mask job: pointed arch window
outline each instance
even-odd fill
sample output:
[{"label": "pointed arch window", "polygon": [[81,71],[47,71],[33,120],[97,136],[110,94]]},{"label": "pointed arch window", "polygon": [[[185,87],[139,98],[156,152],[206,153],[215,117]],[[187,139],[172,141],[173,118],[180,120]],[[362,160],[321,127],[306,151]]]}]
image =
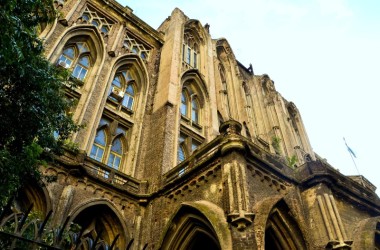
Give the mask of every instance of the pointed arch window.
[{"label": "pointed arch window", "polygon": [[182,162],[183,161],[195,151],[201,144],[201,142],[184,133],[180,132],[178,144],[177,158],[177,162],[178,164]]},{"label": "pointed arch window", "polygon": [[181,99],[181,115],[185,116],[186,118],[188,115],[188,110],[189,96],[188,91],[185,89],[182,90]]},{"label": "pointed arch window", "polygon": [[[127,146],[127,128],[123,126],[116,121],[111,120],[107,117],[103,117],[99,123],[99,128],[95,137],[90,154],[90,157],[97,161],[101,162],[108,165],[108,166],[117,170],[121,168],[126,156]],[[105,169],[103,169],[101,175],[106,178],[108,178],[108,174],[105,174]]]},{"label": "pointed arch window", "polygon": [[192,126],[199,127],[200,125],[200,117],[201,109],[199,101],[196,94],[190,90],[190,92],[187,88],[183,88],[181,95],[181,104],[180,108],[181,116],[185,121],[189,122]]},{"label": "pointed arch window", "polygon": [[90,157],[96,160],[101,162],[103,159],[104,154],[106,146],[107,137],[105,132],[104,129],[102,129],[97,132],[94,142],[90,155]]},{"label": "pointed arch window", "polygon": [[189,33],[185,33],[184,37],[182,54],[183,60],[186,64],[184,65],[188,66],[185,68],[198,68],[199,52],[199,46],[194,37],[194,36]]},{"label": "pointed arch window", "polygon": [[67,69],[72,70],[72,77],[73,77],[83,82],[90,69],[91,65],[90,50],[86,42],[79,42],[70,45],[63,49],[63,51],[58,60],[56,65],[63,67]]},{"label": "pointed arch window", "polygon": [[199,105],[198,101],[196,97],[195,96],[192,100],[191,105],[191,118],[192,122],[197,123],[195,124],[199,124]]},{"label": "pointed arch window", "polygon": [[132,112],[135,108],[136,97],[137,91],[137,87],[135,82],[132,77],[130,72],[127,70],[123,70],[116,73],[111,85],[109,93],[109,99],[117,104],[117,109],[123,108],[127,111]]}]

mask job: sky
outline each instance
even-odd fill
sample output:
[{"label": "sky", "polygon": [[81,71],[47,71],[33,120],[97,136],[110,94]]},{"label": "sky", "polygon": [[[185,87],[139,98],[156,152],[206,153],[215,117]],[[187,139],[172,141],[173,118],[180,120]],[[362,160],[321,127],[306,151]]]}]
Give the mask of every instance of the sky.
[{"label": "sky", "polygon": [[[138,17],[156,29],[171,13],[175,7],[180,8],[190,19],[197,19],[203,24],[210,23],[210,33],[213,38],[225,37],[229,42],[236,57],[242,64],[248,66],[252,63],[255,75],[268,74],[275,83],[276,90],[289,101],[293,101],[299,109],[314,151],[345,175],[354,175],[361,174],[377,187],[376,193],[380,196],[380,161],[375,157],[380,156],[380,17],[380,0],[374,0],[236,0],[232,1],[218,0],[118,0],[123,5],[128,5]],[[353,158],[356,164],[356,168],[344,142],[343,137],[358,158]]]}]

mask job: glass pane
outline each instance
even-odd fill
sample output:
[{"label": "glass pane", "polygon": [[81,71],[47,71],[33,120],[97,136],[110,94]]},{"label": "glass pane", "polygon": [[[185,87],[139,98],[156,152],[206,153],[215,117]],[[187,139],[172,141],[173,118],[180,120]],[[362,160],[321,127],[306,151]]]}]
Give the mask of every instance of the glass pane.
[{"label": "glass pane", "polygon": [[72,76],[79,79],[79,75],[82,68],[80,65],[76,65],[72,74]]},{"label": "glass pane", "polygon": [[129,109],[133,110],[132,109],[133,103],[133,97],[131,96],[127,93],[124,97],[122,103],[123,106],[128,108]]},{"label": "glass pane", "polygon": [[93,20],[92,23],[94,25],[97,27],[99,26],[99,22],[95,20]]},{"label": "glass pane", "polygon": [[192,142],[191,149],[193,151],[199,147],[200,143],[196,141],[193,140]]},{"label": "glass pane", "polygon": [[99,144],[103,146],[105,146],[106,142],[106,136],[104,130],[101,130],[97,132],[95,139],[95,143]]},{"label": "glass pane", "polygon": [[126,135],[127,132],[126,129],[125,129],[121,127],[117,127],[116,131],[116,135],[117,135],[121,134]]},{"label": "glass pane", "polygon": [[84,80],[85,77],[87,73],[87,70],[83,68],[81,71],[80,75],[79,75],[78,79],[83,80]]},{"label": "glass pane", "polygon": [[106,26],[102,26],[101,31],[106,34],[108,33],[108,28]]},{"label": "glass pane", "polygon": [[178,149],[178,162],[181,162],[185,160],[185,155],[184,150],[182,145],[180,145]]},{"label": "glass pane", "polygon": [[121,78],[118,76],[116,76],[113,81],[112,83],[113,85],[118,87],[119,88],[123,87],[121,85]]},{"label": "glass pane", "polygon": [[182,115],[187,116],[187,98],[185,92],[183,91],[181,95],[181,109],[180,107],[181,113]]},{"label": "glass pane", "polygon": [[112,151],[121,155],[122,153],[122,144],[120,139],[118,138],[115,140],[114,141],[112,145],[111,150]]},{"label": "glass pane", "polygon": [[89,61],[89,57],[87,56],[83,56],[85,57],[80,58],[79,63],[84,66],[88,68],[90,64]]},{"label": "glass pane", "polygon": [[77,48],[78,46],[79,53],[87,52],[89,51],[88,47],[86,43],[77,43]]},{"label": "glass pane", "polygon": [[139,49],[137,47],[133,47],[132,50],[133,53],[138,54],[139,53]]},{"label": "glass pane", "polygon": [[107,165],[111,167],[113,166],[113,162],[114,162],[115,155],[111,153],[108,159]]},{"label": "glass pane", "polygon": [[116,169],[119,169],[120,164],[121,160],[121,157],[117,156],[115,156],[114,165],[112,166]]},{"label": "glass pane", "polygon": [[187,50],[186,59],[186,61],[189,65],[190,63],[191,54],[191,50],[189,47]]},{"label": "glass pane", "polygon": [[75,52],[73,48],[72,47],[68,47],[70,48],[65,49],[63,53],[63,54],[72,59],[74,58],[75,54]]},{"label": "glass pane", "polygon": [[144,52],[142,52],[140,56],[141,56],[141,58],[145,60],[147,58],[147,54]]},{"label": "glass pane", "polygon": [[107,119],[103,117],[102,117],[99,123],[99,127],[100,126],[107,124],[109,125],[110,123],[111,122]]},{"label": "glass pane", "polygon": [[132,96],[134,96],[134,89],[131,83],[130,85],[128,85],[126,92]]},{"label": "glass pane", "polygon": [[104,149],[94,144],[91,151],[90,156],[92,158],[96,160],[101,162],[103,157]]},{"label": "glass pane", "polygon": [[90,19],[88,15],[87,14],[83,14],[85,15],[82,15],[82,18],[87,21]]},{"label": "glass pane", "polygon": [[199,114],[198,103],[196,100],[193,100],[192,103],[192,116],[191,114],[192,121],[198,123],[199,119],[197,118],[199,118]]}]

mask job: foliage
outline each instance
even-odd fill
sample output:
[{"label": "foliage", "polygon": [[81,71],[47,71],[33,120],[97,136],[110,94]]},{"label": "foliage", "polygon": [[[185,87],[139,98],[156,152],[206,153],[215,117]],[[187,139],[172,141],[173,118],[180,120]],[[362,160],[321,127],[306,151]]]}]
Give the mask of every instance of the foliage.
[{"label": "foliage", "polygon": [[[24,178],[39,178],[37,168],[44,148],[54,152],[58,151],[67,137],[78,128],[73,122],[70,116],[66,115],[65,111],[69,109],[70,103],[64,96],[63,84],[69,72],[63,71],[52,65],[44,58],[42,41],[38,39],[36,32],[38,24],[50,21],[54,18],[55,12],[51,0],[0,0],[0,22],[2,27],[0,35],[0,129],[0,173],[2,177],[0,181],[0,205],[4,205],[8,197],[14,193],[20,186]],[[54,137],[54,130],[60,134],[58,141]]]},{"label": "foliage", "polygon": [[281,148],[280,144],[281,142],[281,138],[277,137],[278,136],[273,136],[272,139],[272,143],[271,143],[274,149],[276,154],[279,155],[281,155]]},{"label": "foliage", "polygon": [[287,157],[287,165],[290,167],[295,168],[296,164],[298,161],[298,157],[295,155],[290,156],[292,157]]}]

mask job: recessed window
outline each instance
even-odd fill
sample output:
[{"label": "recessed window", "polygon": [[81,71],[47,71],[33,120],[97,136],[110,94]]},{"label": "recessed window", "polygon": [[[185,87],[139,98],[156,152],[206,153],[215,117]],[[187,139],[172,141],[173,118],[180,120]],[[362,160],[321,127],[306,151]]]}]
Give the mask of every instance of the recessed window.
[{"label": "recessed window", "polygon": [[99,29],[103,34],[107,34],[110,30],[112,26],[112,23],[102,16],[98,14],[98,12],[92,10],[87,6],[85,10],[82,15],[82,20],[86,23],[92,24],[93,25]]},{"label": "recessed window", "polygon": [[186,134],[184,134],[181,132],[180,132],[178,144],[177,158],[177,162],[180,163],[183,161],[193,153],[201,144],[201,142],[197,140]]},{"label": "recessed window", "polygon": [[190,122],[191,125],[199,126],[200,122],[200,106],[199,101],[196,94],[190,89],[190,91],[186,88],[185,87],[182,91],[181,96],[181,104],[180,108],[181,116]]},{"label": "recessed window", "polygon": [[106,163],[110,167],[119,170],[123,161],[125,154],[127,138],[126,139],[127,132],[127,128],[117,124],[116,128],[110,124],[116,124],[107,117],[103,117],[99,123],[98,130],[94,140],[90,154],[90,157],[99,162]]},{"label": "recessed window", "polygon": [[96,135],[95,139],[91,152],[90,157],[96,160],[101,162],[103,158],[104,153],[106,144],[106,135],[104,131],[105,130],[99,130]]},{"label": "recessed window", "polygon": [[64,68],[72,70],[72,77],[76,78],[81,81],[85,81],[84,80],[91,66],[91,60],[89,54],[90,51],[87,43],[80,42],[70,45],[65,48],[64,49],[57,62],[57,65]]},{"label": "recessed window", "polygon": [[134,106],[136,99],[136,84],[131,75],[129,70],[123,70],[118,72],[117,72],[112,82],[111,87],[109,91],[109,99],[118,104],[117,109],[124,108],[130,111],[133,111],[135,107]]},{"label": "recessed window", "polygon": [[199,48],[198,44],[195,39],[191,34],[186,33],[184,37],[184,41],[182,49],[183,49],[182,53],[183,61],[186,63],[187,69],[188,67],[193,68],[198,68],[198,63],[199,57],[198,59],[199,52]]}]

